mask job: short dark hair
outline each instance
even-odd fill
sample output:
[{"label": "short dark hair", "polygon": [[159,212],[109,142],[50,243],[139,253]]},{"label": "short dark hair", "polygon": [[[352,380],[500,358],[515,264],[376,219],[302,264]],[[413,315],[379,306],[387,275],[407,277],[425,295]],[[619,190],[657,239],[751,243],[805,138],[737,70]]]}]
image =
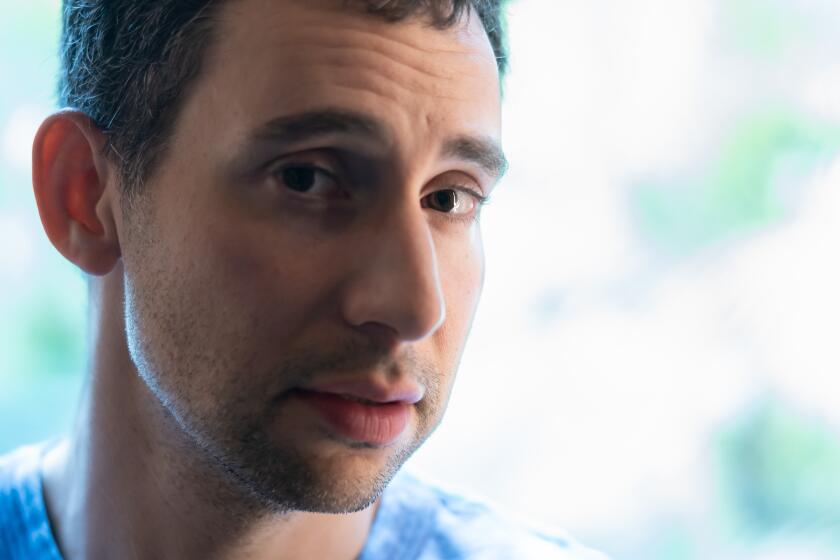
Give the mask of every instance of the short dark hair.
[{"label": "short dark hair", "polygon": [[[185,92],[199,71],[204,52],[213,38],[213,17],[223,0],[64,0],[59,99],[60,105],[82,111],[107,135],[107,151],[118,161],[124,190],[130,194],[147,179],[156,162],[165,150]],[[398,21],[417,15],[427,16],[434,27],[444,29],[455,24],[466,14],[473,10],[483,23],[496,57],[500,75],[504,74],[507,64],[502,7],[505,0],[344,0],[388,21]]]}]

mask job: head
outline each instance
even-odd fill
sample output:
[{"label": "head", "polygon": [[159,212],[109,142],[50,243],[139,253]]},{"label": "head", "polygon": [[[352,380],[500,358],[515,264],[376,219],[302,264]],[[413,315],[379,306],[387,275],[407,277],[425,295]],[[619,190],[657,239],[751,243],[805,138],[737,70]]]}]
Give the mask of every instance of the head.
[{"label": "head", "polygon": [[[478,213],[504,168],[500,142],[500,74],[505,62],[498,1],[229,0],[116,2],[65,0],[63,103],[74,110],[48,118],[36,139],[33,164],[36,195],[47,234],[62,253],[92,275],[119,276],[124,307],[126,344],[134,372],[197,453],[217,468],[219,475],[270,509],[345,512],[369,506],[401,465],[441,421],[479,296],[484,268]],[[304,397],[324,388],[362,384],[405,399],[408,423],[393,437],[375,440],[349,437]]]}]

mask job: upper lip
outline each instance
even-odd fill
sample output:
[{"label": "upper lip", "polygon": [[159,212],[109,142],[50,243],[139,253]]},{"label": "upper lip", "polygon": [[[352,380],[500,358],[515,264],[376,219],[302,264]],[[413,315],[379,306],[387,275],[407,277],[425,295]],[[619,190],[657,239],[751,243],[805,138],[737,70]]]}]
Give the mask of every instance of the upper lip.
[{"label": "upper lip", "polygon": [[302,388],[303,390],[350,396],[379,403],[403,402],[411,405],[423,399],[423,390],[416,384],[408,380],[388,385],[377,382],[371,379],[350,379],[352,380],[330,381],[312,384]]}]

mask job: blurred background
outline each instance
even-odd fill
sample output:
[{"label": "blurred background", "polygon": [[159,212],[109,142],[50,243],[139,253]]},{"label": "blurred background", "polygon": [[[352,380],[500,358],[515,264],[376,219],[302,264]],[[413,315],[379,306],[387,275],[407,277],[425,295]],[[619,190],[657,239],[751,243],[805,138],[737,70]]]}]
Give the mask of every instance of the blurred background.
[{"label": "blurred background", "polygon": [[[835,0],[590,0],[586,2],[516,0],[509,5],[511,72],[506,86],[505,143],[513,167],[483,215],[488,271],[485,291],[446,421],[407,467],[446,486],[490,499],[514,516],[548,527],[560,526],[619,560],[709,559],[814,560],[840,557],[840,386],[840,270],[836,246],[840,235],[840,4]],[[0,417],[0,452],[67,432],[74,415],[86,365],[86,294],[82,275],[57,254],[42,232],[30,188],[30,144],[40,120],[54,108],[59,0],[0,1]]]}]

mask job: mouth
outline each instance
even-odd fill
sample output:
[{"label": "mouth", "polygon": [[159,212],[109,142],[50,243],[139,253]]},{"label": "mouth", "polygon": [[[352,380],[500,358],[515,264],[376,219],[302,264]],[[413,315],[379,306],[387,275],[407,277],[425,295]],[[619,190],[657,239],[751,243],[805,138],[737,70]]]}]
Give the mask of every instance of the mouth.
[{"label": "mouth", "polygon": [[343,399],[371,406],[380,406],[390,404],[393,402],[401,402],[399,401],[383,402],[379,402],[349,394],[333,394],[336,396]]},{"label": "mouth", "polygon": [[356,379],[325,381],[299,388],[302,390],[329,394],[370,405],[397,403],[415,404],[423,398],[425,392],[419,385],[408,379],[403,379],[395,383],[386,385],[373,378],[358,378]]},{"label": "mouth", "polygon": [[291,392],[290,397],[303,404],[320,418],[329,431],[346,439],[381,446],[391,444],[398,440],[407,429],[411,417],[412,404],[402,400],[396,400],[383,402],[348,393],[333,393],[310,390],[296,389]]}]

